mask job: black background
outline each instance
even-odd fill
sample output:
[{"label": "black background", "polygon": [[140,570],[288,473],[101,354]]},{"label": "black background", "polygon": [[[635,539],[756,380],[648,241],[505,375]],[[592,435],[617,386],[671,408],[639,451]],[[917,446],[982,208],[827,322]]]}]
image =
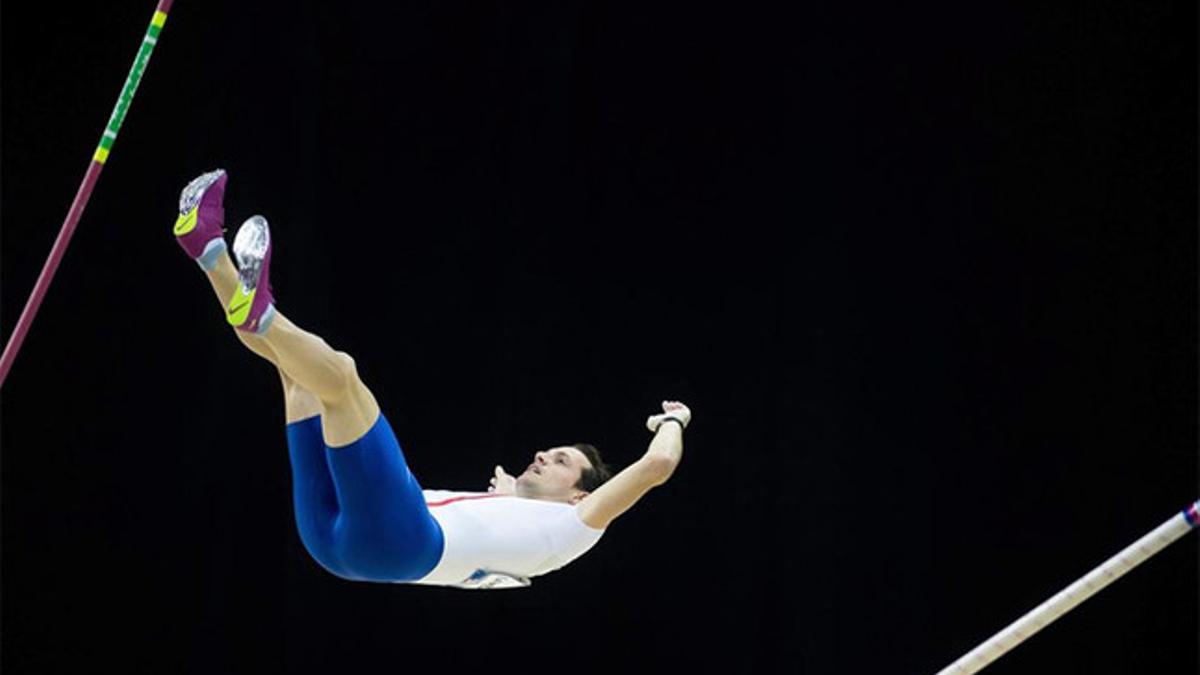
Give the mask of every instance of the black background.
[{"label": "black background", "polygon": [[[995,3],[758,6],[605,2],[459,3],[182,2],[174,7],[106,169],[3,393],[3,668],[6,673],[147,673],[536,672],[933,673],[1195,499],[1197,492],[1196,4],[1076,3],[1018,9]],[[649,439],[642,422],[668,396],[690,403],[695,416],[677,474],[614,525],[590,554],[522,591],[487,593],[345,582],[319,570],[294,532],[278,378],[230,336],[209,287],[169,234],[181,186],[215,165],[228,169],[227,225],[264,213],[277,239],[272,278],[279,309],[355,357],[426,488],[484,489],[495,462],[514,469],[549,444],[590,440],[621,466],[639,457]],[[5,2],[2,39],[3,336],[9,336],[99,138],[153,8],[141,2],[61,6]],[[988,673],[1197,673],[1197,536],[1168,549],[996,663]]]}]

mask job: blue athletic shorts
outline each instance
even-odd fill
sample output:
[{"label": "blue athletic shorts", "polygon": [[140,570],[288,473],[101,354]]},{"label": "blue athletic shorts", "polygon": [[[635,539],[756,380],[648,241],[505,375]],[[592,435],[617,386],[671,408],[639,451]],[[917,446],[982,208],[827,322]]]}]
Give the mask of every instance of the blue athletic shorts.
[{"label": "blue athletic shorts", "polygon": [[369,431],[360,439],[344,447],[330,448],[324,444],[320,417],[313,417],[287,425],[295,514],[301,540],[312,557],[329,572],[346,579],[388,582],[414,581],[427,575],[440,560],[444,545],[442,530],[427,508],[420,486],[410,471],[390,425],[382,413]]}]

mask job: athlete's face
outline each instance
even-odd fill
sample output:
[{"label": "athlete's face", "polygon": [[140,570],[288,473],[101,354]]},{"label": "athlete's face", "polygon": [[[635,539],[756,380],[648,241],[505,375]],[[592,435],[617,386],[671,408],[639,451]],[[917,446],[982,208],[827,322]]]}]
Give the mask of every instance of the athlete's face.
[{"label": "athlete's face", "polygon": [[516,478],[516,494],[523,497],[575,503],[588,494],[575,487],[579,480],[585,467],[591,468],[591,464],[584,454],[575,447],[563,446],[536,453],[532,461],[525,471]]}]

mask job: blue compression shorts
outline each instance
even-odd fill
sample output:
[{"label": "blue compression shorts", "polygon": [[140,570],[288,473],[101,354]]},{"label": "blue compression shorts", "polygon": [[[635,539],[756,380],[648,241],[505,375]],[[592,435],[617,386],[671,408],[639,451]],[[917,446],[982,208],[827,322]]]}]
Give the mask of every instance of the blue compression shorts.
[{"label": "blue compression shorts", "polygon": [[319,416],[286,425],[292,471],[295,515],[301,540],[312,557],[329,572],[346,579],[388,582],[414,581],[427,575],[439,562],[445,545],[442,530],[427,508],[421,488],[410,471],[390,425],[382,414],[362,438],[344,447],[330,448],[324,444]]}]

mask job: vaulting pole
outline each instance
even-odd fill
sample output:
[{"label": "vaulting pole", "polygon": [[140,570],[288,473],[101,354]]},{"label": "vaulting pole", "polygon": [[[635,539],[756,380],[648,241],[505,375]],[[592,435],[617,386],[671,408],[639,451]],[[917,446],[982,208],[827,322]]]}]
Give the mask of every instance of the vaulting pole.
[{"label": "vaulting pole", "polygon": [[165,22],[173,0],[160,0],[152,18],[132,67],[102,136],[48,258],[45,263],[26,304],[0,358],[0,388],[4,382],[53,278],[110,152]]}]

